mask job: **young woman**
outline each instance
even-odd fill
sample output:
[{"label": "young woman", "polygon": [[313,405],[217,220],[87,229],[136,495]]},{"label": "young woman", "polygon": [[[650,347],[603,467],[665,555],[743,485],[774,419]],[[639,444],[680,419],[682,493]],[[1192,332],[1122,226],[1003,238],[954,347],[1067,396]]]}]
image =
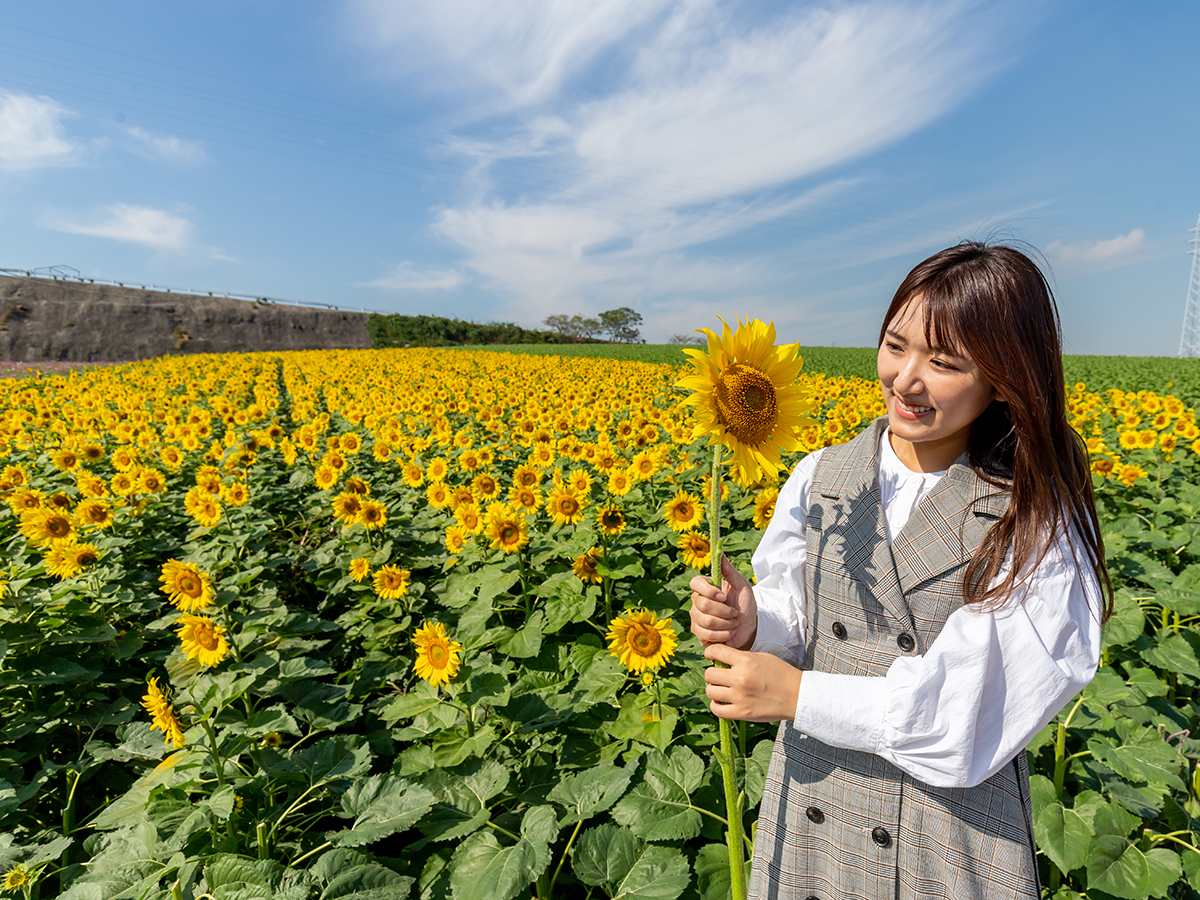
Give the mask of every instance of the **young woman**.
[{"label": "young woman", "polygon": [[1058,314],[1048,285],[1034,262],[1009,247],[964,242],[918,264],[900,286],[883,320],[877,366],[887,413],[850,442],[813,453],[798,464],[778,496],[774,516],[752,560],[754,587],[724,559],[722,589],[693,578],[691,626],[710,658],[730,667],[706,669],[710,706],[718,717],[781,722],[758,819],[750,887],[754,897],[836,900],[843,898],[1039,898],[1025,746],[1093,676],[1098,666],[1101,624],[1111,610],[1111,594],[1093,501],[1087,452],[1066,419]]}]

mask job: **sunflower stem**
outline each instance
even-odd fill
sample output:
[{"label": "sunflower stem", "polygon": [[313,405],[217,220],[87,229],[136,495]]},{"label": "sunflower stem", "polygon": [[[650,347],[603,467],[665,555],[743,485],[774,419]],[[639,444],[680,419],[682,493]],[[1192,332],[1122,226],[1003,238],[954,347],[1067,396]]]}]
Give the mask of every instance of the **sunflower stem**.
[{"label": "sunflower stem", "polygon": [[[717,756],[722,772],[728,825],[726,836],[729,858],[732,900],[746,900],[747,890],[741,804],[736,769],[736,752],[731,723],[728,719],[720,718],[719,723],[720,747]],[[722,559],[720,523],[723,444],[717,444],[714,449],[710,482],[709,515],[710,524],[711,582],[718,587],[722,585],[721,568]],[[715,661],[714,666],[724,666]]]}]

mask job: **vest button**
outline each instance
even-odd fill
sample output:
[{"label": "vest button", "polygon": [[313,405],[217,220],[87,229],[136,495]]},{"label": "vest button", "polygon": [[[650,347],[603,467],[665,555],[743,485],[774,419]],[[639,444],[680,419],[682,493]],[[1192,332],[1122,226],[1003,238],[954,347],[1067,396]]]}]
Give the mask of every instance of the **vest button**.
[{"label": "vest button", "polygon": [[815,824],[822,824],[825,818],[825,816],[822,810],[813,806],[811,806],[806,809],[806,817]]},{"label": "vest button", "polygon": [[914,650],[915,646],[915,641],[912,635],[908,633],[901,633],[896,640],[900,649],[906,652],[910,652]]},{"label": "vest button", "polygon": [[845,640],[847,636],[847,630],[843,623],[839,621],[835,621],[831,627],[832,632],[838,639]]},{"label": "vest button", "polygon": [[889,832],[883,826],[877,826],[872,830],[871,835],[873,841],[881,847],[886,847],[890,845],[891,839]]},{"label": "vest button", "polygon": [[821,899],[814,895],[809,895],[804,899],[807,900],[819,900]]}]

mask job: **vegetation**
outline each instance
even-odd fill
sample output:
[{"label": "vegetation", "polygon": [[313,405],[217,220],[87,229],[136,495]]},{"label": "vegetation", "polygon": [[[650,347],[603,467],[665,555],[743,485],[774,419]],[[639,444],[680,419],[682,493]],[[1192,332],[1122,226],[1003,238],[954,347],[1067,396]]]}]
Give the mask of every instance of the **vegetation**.
[{"label": "vegetation", "polygon": [[[13,896],[299,898],[722,897],[728,890],[715,720],[706,709],[701,648],[687,631],[686,582],[710,563],[702,503],[709,457],[674,386],[678,367],[592,358],[417,349],[177,357],[0,383],[0,542],[5,552],[0,611],[0,876]],[[1117,601],[1096,679],[1029,747],[1042,880],[1056,899],[1186,897],[1200,884],[1200,514],[1200,429],[1191,405],[1127,381],[1123,391],[1070,390],[1069,415],[1088,443]],[[801,430],[802,453],[850,438],[883,410],[876,383],[817,371],[821,352],[860,364],[871,352],[812,348],[802,380],[821,400],[817,426]],[[773,511],[777,482],[732,488],[721,512],[726,551],[743,569]],[[735,737],[746,789],[745,832],[751,834],[774,729],[744,724]],[[605,351],[676,354],[679,347],[604,347]]]},{"label": "vegetation", "polygon": [[377,349],[395,347],[438,347],[472,345],[530,344],[536,345],[573,343],[589,339],[581,335],[567,335],[552,331],[541,331],[525,329],[513,323],[494,323],[480,324],[452,318],[421,315],[413,316],[397,314],[386,315],[374,313],[369,316],[367,326],[373,347]]}]

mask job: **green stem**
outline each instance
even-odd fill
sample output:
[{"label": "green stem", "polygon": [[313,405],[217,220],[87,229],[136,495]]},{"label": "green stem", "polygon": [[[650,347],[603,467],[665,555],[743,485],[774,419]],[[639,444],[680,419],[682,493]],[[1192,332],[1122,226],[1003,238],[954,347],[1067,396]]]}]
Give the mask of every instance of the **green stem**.
[{"label": "green stem", "polygon": [[[742,827],[742,814],[735,763],[736,750],[730,721],[722,718],[719,722],[720,748],[718,755],[723,778],[728,828],[726,834],[730,868],[732,900],[746,900],[747,890],[743,844],[745,840]],[[713,584],[720,588],[722,583],[721,570],[722,557],[720,524],[723,445],[717,444],[714,449],[710,481],[709,514],[710,523],[711,577]]]},{"label": "green stem", "polygon": [[549,891],[551,894],[563,865],[572,846],[574,841],[580,830],[583,823],[582,818],[576,825],[560,857],[559,862],[549,883]]},{"label": "green stem", "polygon": [[333,845],[331,841],[327,841],[319,846],[295,858],[289,863],[289,867],[293,867],[309,857]]},{"label": "green stem", "polygon": [[223,788],[225,784],[223,768],[223,761],[218,751],[216,736],[208,719],[204,718],[201,722],[208,738],[211,758],[214,768],[219,787]]},{"label": "green stem", "polygon": [[489,820],[486,824],[495,830],[515,841],[519,841],[521,840],[520,836],[509,831]]},{"label": "green stem", "polygon": [[1055,746],[1055,761],[1054,784],[1056,799],[1061,803],[1063,795],[1063,787],[1068,760],[1065,749],[1066,735],[1073,717],[1083,703],[1082,693],[1064,720],[1059,724]]}]

